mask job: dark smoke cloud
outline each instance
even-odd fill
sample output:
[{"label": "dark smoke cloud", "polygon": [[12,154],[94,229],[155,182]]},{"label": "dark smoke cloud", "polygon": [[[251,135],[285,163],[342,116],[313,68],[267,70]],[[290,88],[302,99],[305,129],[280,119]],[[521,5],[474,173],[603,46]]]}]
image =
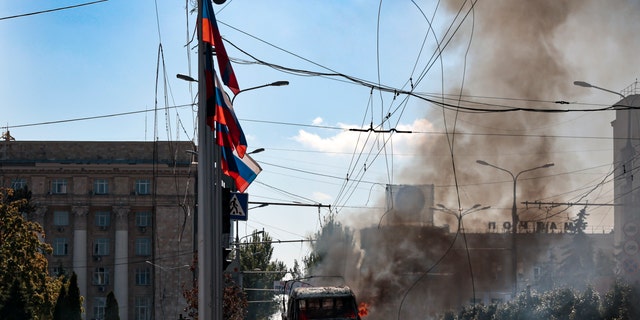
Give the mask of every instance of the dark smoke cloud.
[{"label": "dark smoke cloud", "polygon": [[[626,85],[635,79],[628,69],[634,67],[640,41],[635,33],[640,27],[637,17],[640,9],[637,1],[558,1],[554,0],[530,1],[493,0],[477,2],[474,14],[475,28],[467,62],[464,88],[460,88],[460,81],[447,84],[446,92],[477,96],[515,98],[502,104],[516,107],[555,108],[566,106],[540,103],[541,100],[570,99],[578,94],[572,81],[591,78],[606,84],[616,78],[616,72],[628,78],[615,81],[616,85]],[[437,186],[435,200],[457,211],[459,194],[461,208],[469,208],[475,204],[490,205],[493,209],[466,216],[464,222],[467,228],[485,228],[488,221],[509,221],[512,194],[507,173],[474,163],[477,158],[516,172],[554,161],[556,167],[524,176],[518,181],[518,201],[539,199],[574,189],[578,183],[565,176],[560,179],[526,179],[579,167],[582,159],[558,153],[573,142],[553,138],[522,136],[527,135],[553,135],[568,128],[559,126],[561,116],[549,113],[458,114],[448,111],[443,115],[442,110],[429,106],[425,117],[437,126],[446,127],[469,135],[431,137],[415,147],[415,153],[423,155],[414,166],[406,168],[396,181],[413,184],[433,184]],[[363,250],[363,259],[345,268],[344,250],[324,258],[323,268],[337,273],[343,268],[348,284],[358,289],[361,297],[371,303],[373,311],[368,319],[388,319],[396,317],[401,297],[414,282],[415,274],[426,271],[445,251],[451,238],[436,229],[395,226],[384,229],[351,221],[350,225],[360,231],[354,250]],[[428,286],[418,294],[409,294],[401,313],[411,319],[420,319],[434,309],[466,302],[471,295],[467,279],[452,279],[447,286],[438,287]],[[464,52],[470,35],[471,21],[469,17],[450,51]],[[447,264],[455,274],[465,274],[464,257],[452,252]],[[455,226],[456,220],[436,213],[436,226],[445,223]],[[522,220],[540,215],[539,210],[522,210]],[[448,1],[445,6],[454,14],[463,1]],[[459,193],[454,186],[453,162],[456,166]],[[610,133],[610,127],[593,128],[591,132]],[[462,75],[462,58],[457,70],[448,70]],[[452,151],[448,145],[454,138]],[[448,272],[436,269],[432,272]]]}]

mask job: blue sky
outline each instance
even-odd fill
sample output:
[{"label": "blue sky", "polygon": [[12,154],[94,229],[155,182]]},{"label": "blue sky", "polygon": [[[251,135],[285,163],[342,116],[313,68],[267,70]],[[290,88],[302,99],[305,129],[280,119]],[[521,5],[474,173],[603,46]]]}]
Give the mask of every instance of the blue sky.
[{"label": "blue sky", "polygon": [[[436,184],[436,201],[452,208],[468,208],[477,203],[493,206],[481,216],[470,216],[469,224],[508,218],[510,198],[509,177],[474,164],[480,158],[515,171],[551,161],[557,164],[531,188],[541,192],[535,199],[522,196],[522,200],[573,201],[603,178],[611,168],[611,140],[590,138],[611,136],[612,113],[574,113],[537,118],[530,114],[488,115],[455,114],[415,98],[379,92],[341,78],[298,76],[261,65],[227,43],[241,89],[281,80],[290,81],[290,86],[258,89],[237,95],[234,107],[249,141],[249,149],[265,147],[266,151],[254,156],[264,170],[248,191],[251,201],[297,202],[331,204],[340,219],[353,228],[376,224],[383,214],[384,184]],[[638,7],[635,1],[570,1],[565,7],[549,2],[516,6],[507,1],[478,2],[475,11],[456,29],[465,15],[454,16],[462,1],[446,1],[439,5],[404,1],[276,1],[227,0],[226,5],[214,7],[223,37],[260,60],[290,68],[322,72],[336,72],[405,91],[413,81],[416,93],[459,94],[461,86],[468,100],[504,105],[525,105],[542,108],[580,108],[610,105],[618,100],[615,95],[572,86],[573,80],[584,80],[618,92],[637,79]],[[195,14],[185,13],[192,1],[136,1],[112,0],[84,7],[0,21],[0,128],[8,126],[16,140],[90,140],[153,141],[156,132],[160,140],[192,140],[195,135],[195,111],[189,106],[196,96],[187,83],[175,78],[176,73],[196,75],[197,63],[193,43],[186,45],[194,30]],[[327,209],[270,206],[250,211],[250,221],[240,224],[240,236],[262,228],[277,240],[303,239],[317,230]],[[1,1],[0,17],[75,5],[80,1]],[[276,257],[289,265],[309,252],[307,244],[274,244]],[[455,193],[452,159],[440,133],[453,128],[470,134],[456,137],[454,152],[460,187]],[[397,134],[385,144],[388,135],[342,131],[378,124],[389,114],[384,128],[411,130],[414,134]],[[456,32],[438,60],[430,64],[437,46],[424,15],[431,20],[439,42],[443,40],[450,24]],[[153,112],[106,118],[41,125],[29,124],[157,109],[157,124]],[[612,225],[612,209],[600,208],[592,213],[592,225],[604,228]],[[589,202],[612,202],[611,183],[586,197]],[[540,144],[540,135],[555,136],[553,145]],[[568,106],[537,102],[563,100],[575,103]],[[511,140],[482,136],[489,133],[507,135]],[[159,45],[165,54],[158,64]],[[344,179],[349,172],[351,177],[343,190]],[[489,196],[480,194],[488,189],[495,190]],[[542,189],[539,184],[558,187]]]}]

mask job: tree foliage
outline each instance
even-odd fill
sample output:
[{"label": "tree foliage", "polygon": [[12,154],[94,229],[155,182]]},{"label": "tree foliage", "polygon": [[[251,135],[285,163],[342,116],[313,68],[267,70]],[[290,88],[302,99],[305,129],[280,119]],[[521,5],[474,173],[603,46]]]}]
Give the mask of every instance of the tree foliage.
[{"label": "tree foliage", "polygon": [[8,296],[4,300],[0,306],[0,319],[11,320],[19,320],[28,319],[32,318],[32,313],[27,308],[24,297],[24,293],[18,280],[17,279],[12,282],[9,288]]},{"label": "tree foliage", "polygon": [[247,314],[247,308],[248,306],[246,293],[242,289],[239,285],[234,282],[229,274],[225,274],[225,280],[224,297],[223,295],[224,302],[223,315],[223,319],[232,320],[240,320],[244,319]]},{"label": "tree foliage", "polygon": [[527,320],[542,319],[565,320],[609,320],[640,319],[640,307],[638,303],[640,299],[640,286],[633,287],[618,280],[605,295],[604,299],[600,299],[599,294],[589,285],[584,291],[580,292],[567,288],[558,288],[541,294],[529,288],[510,301],[502,303],[493,303],[487,306],[481,305],[471,305],[465,306],[457,313],[450,311],[444,313],[441,319],[454,320]]},{"label": "tree foliage", "polygon": [[66,295],[67,297],[66,289],[66,285],[61,285],[60,289],[54,309],[53,316],[53,320],[60,320],[64,319],[65,309]]},{"label": "tree foliage", "polygon": [[243,274],[243,288],[258,289],[261,290],[246,290],[247,296],[249,303],[247,308],[248,312],[246,319],[266,319],[279,310],[279,302],[275,300],[276,296],[272,290],[274,281],[279,281],[283,279],[287,272],[286,264],[278,260],[272,261],[273,249],[271,243],[272,238],[266,233],[259,234],[256,229],[250,239],[240,246],[240,264],[242,270],[253,272]]},{"label": "tree foliage", "polygon": [[564,247],[564,258],[560,263],[559,267],[560,279],[565,279],[564,285],[568,285],[584,289],[590,281],[594,278],[595,274],[594,253],[592,241],[584,231],[587,225],[586,221],[588,214],[584,208],[579,211],[577,218],[573,220],[574,226],[572,240],[568,245]]},{"label": "tree foliage", "polygon": [[640,300],[640,288],[637,283],[635,287],[631,286],[618,279],[614,283],[612,289],[605,295],[602,307],[602,313],[603,319],[613,319],[617,320],[628,319],[640,319],[640,307],[638,303]]},{"label": "tree foliage", "polygon": [[61,285],[54,310],[53,319],[56,320],[81,320],[82,308],[82,297],[80,296],[77,281],[77,275],[73,272],[71,278]]},{"label": "tree foliage", "polygon": [[[223,318],[231,320],[241,320],[246,316],[247,308],[247,298],[242,288],[231,279],[230,275],[224,274],[224,281],[225,285],[223,295]],[[187,303],[184,310],[190,318],[198,320],[198,282],[196,277],[193,277],[190,284],[182,283],[182,293]],[[192,272],[196,272],[198,262],[197,253],[195,253],[190,268]]]},{"label": "tree foliage", "polygon": [[[333,270],[326,270],[331,268],[327,264],[323,265],[330,256],[333,260],[346,261],[353,255],[353,242],[354,236],[352,230],[346,227],[336,220],[334,215],[329,215],[325,218],[321,229],[315,233],[311,242],[311,252],[308,256],[303,258],[303,261],[307,275],[311,275],[321,264],[325,268],[326,273],[334,274]],[[337,274],[342,274],[338,272]]]},{"label": "tree foliage", "polygon": [[61,281],[48,275],[48,263],[44,255],[52,252],[52,247],[40,239],[45,237],[43,229],[38,223],[30,221],[25,217],[35,209],[29,203],[31,193],[25,188],[16,192],[12,189],[0,188],[0,258],[0,308],[4,308],[10,300],[17,298],[11,295],[13,285],[17,282],[20,296],[24,301],[26,311],[30,314],[32,319],[50,319],[53,315],[54,308],[61,282]]},{"label": "tree foliage", "polygon": [[118,303],[113,292],[114,291],[110,291],[107,296],[106,298],[105,315],[104,320],[120,320],[119,313],[119,308]]},{"label": "tree foliage", "polygon": [[[185,283],[182,284],[182,294],[185,299],[187,303],[183,310],[187,313],[187,315],[193,319],[198,319],[198,282],[196,277],[194,276],[191,280],[189,285]],[[190,266],[190,271],[195,274],[197,270],[198,262],[198,256],[196,251],[193,255],[192,262]]]}]

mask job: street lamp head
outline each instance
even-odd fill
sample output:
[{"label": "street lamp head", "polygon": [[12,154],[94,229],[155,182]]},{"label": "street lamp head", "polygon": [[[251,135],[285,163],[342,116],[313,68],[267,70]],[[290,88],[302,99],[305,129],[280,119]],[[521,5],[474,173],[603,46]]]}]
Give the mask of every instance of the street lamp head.
[{"label": "street lamp head", "polygon": [[437,207],[445,209],[447,208],[442,204],[436,204]]},{"label": "street lamp head", "polygon": [[483,165],[487,165],[487,166],[490,164],[482,160],[476,160],[476,163]]},{"label": "street lamp head", "polygon": [[272,86],[284,86],[289,85],[289,81],[277,81],[270,84]]},{"label": "street lamp head", "polygon": [[289,81],[285,81],[281,80],[282,81],[277,81],[270,83],[257,86],[244,89],[237,92],[231,100],[231,104],[233,105],[235,99],[240,93],[248,91],[266,87],[275,86],[285,86],[289,84]]},{"label": "street lamp head", "polygon": [[582,81],[574,81],[573,83],[574,85],[583,87],[590,88],[592,87],[592,85],[586,82]]},{"label": "street lamp head", "polygon": [[543,164],[542,168],[546,168],[554,166],[554,163],[548,163],[544,165]]},{"label": "street lamp head", "polygon": [[475,209],[481,206],[481,204],[476,204],[469,209]]},{"label": "street lamp head", "polygon": [[198,81],[191,77],[187,75],[181,74],[176,74],[176,77],[179,79],[190,82],[198,82]]},{"label": "street lamp head", "polygon": [[247,153],[248,154],[253,154],[260,153],[266,150],[263,148],[258,148],[252,151]]}]

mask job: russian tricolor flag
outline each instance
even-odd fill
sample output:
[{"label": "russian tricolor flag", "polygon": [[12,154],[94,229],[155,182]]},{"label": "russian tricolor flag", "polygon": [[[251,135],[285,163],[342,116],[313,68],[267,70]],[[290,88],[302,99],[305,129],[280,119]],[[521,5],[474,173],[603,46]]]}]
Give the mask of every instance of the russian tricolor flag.
[{"label": "russian tricolor flag", "polygon": [[221,168],[223,173],[231,177],[235,181],[236,189],[240,192],[244,192],[262,170],[258,163],[247,154],[246,154],[241,158],[232,150],[222,146]]},{"label": "russian tricolor flag", "polygon": [[211,2],[210,0],[202,0],[202,41],[209,44],[215,48],[217,59],[222,80],[225,85],[227,85],[234,94],[238,94],[240,90],[235,75],[226,51],[223,44]]},{"label": "russian tricolor flag", "polygon": [[219,146],[230,148],[231,150],[236,152],[239,157],[244,157],[247,149],[247,143],[246,138],[233,109],[233,107],[228,96],[221,87],[217,75],[214,74],[215,82],[215,114],[213,118],[215,122],[216,134],[216,141]]}]

